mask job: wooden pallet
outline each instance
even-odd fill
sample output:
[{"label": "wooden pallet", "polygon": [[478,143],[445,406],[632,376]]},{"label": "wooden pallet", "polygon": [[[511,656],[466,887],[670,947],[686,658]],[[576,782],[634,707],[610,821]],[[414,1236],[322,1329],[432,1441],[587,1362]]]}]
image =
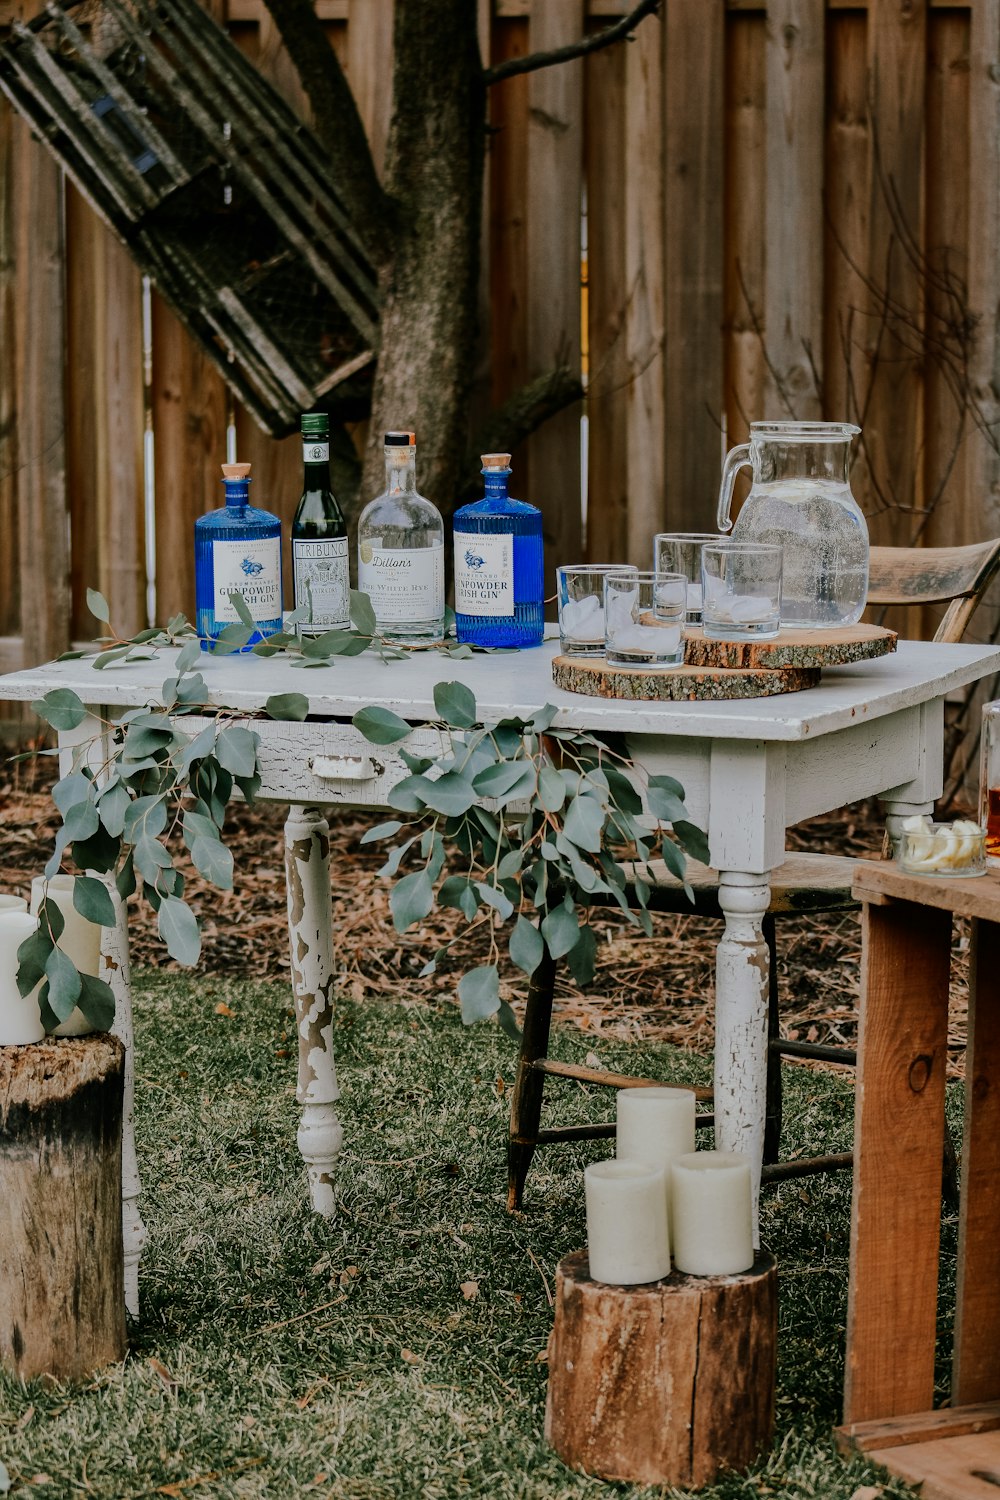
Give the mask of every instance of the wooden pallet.
[{"label": "wooden pallet", "polygon": [[838,1445],[845,1454],[863,1453],[865,1457],[919,1488],[921,1500],[996,1500],[1000,1479],[1000,1403],[984,1403],[856,1424],[836,1430]]},{"label": "wooden pallet", "polygon": [[558,687],[570,692],[605,698],[635,701],[716,701],[764,697],[799,691],[816,685],[820,677],[819,667],[803,667],[776,669],[740,669],[684,666],[664,669],[619,667],[610,665],[605,659],[556,656],[552,664],[553,683]]}]

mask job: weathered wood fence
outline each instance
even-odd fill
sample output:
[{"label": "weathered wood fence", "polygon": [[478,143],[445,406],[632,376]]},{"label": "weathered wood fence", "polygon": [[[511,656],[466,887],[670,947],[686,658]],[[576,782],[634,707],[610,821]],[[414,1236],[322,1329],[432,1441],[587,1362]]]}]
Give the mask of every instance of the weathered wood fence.
[{"label": "weathered wood fence", "polygon": [[[654,530],[711,526],[722,448],[743,438],[751,416],[855,417],[866,429],[856,482],[878,540],[945,542],[982,539],[1000,528],[1000,0],[664,0],[661,17],[644,21],[634,41],[567,66],[512,78],[494,90],[486,202],[480,404],[500,398],[563,355],[586,360],[589,492],[585,534],[579,508],[580,411],[557,417],[516,456],[516,490],[543,506],[556,557],[645,560]],[[258,500],[290,518],[300,485],[297,441],[267,440],[229,400],[222,380],[156,297],[144,341],[140,280],[130,260],[7,108],[0,111],[0,669],[42,659],[92,631],[85,588],[102,588],[122,629],[143,625],[153,584],[157,618],[193,609],[192,519],[217,499],[227,420],[235,421],[240,459],[253,461]],[[393,0],[316,0],[381,157],[388,120]],[[622,0],[478,0],[483,48],[492,60],[558,44],[625,12]],[[299,108],[300,89],[261,0],[209,0],[238,44]],[[152,451],[152,496],[144,495],[144,453]],[[581,284],[581,209],[586,213],[585,285]]]}]

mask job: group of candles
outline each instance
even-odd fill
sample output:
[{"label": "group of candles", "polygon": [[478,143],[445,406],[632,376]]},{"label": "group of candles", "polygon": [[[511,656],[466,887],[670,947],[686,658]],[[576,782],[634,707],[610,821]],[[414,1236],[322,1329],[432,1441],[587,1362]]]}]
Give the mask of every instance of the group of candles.
[{"label": "group of candles", "polygon": [[[65,923],[57,944],[81,973],[100,976],[101,927],[80,915],[73,904],[74,876],[56,875],[47,881],[41,876],[32,881],[30,907],[26,899],[12,895],[0,895],[0,1045],[22,1045],[41,1041],[45,1034],[39,1010],[40,983],[26,996],[20,996],[17,982],[18,948],[37,930],[40,905],[44,898],[61,912]],[[84,1034],[94,1029],[77,1007],[56,1030],[56,1036],[75,1036]]]},{"label": "group of candles", "polygon": [[687,1274],[704,1276],[737,1274],[751,1268],[754,1258],[749,1159],[736,1153],[695,1149],[695,1096],[686,1089],[634,1087],[618,1092],[616,1157],[591,1164],[585,1170],[585,1184],[590,1274],[594,1280],[617,1286],[654,1282],[670,1274],[671,1266]]}]

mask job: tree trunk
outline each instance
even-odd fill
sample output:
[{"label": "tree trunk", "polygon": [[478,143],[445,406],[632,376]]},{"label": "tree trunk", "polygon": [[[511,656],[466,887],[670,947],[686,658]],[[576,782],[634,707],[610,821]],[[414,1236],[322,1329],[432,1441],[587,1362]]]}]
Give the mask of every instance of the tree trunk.
[{"label": "tree trunk", "polygon": [[586,1250],[566,1256],[557,1270],[554,1329],[550,1343],[546,1436],[567,1466],[606,1478],[687,1489],[712,1483],[721,1468],[745,1469],[769,1443],[773,1433],[777,1327],[777,1273],[773,1256],[758,1252],[753,1269],[740,1275],[696,1277],[675,1272],[657,1283],[620,1287],[591,1281]]},{"label": "tree trunk", "polygon": [[398,0],[394,38],[394,100],[384,184],[394,208],[393,250],[381,273],[380,351],[373,394],[371,426],[362,486],[362,501],[383,488],[382,432],[393,429],[415,430],[418,446],[417,485],[447,516],[455,505],[467,447],[468,410],[473,378],[477,315],[480,211],[485,139],[485,91],[478,48],[476,7],[467,0]]},{"label": "tree trunk", "polygon": [[0,1364],[24,1381],[45,1373],[59,1380],[83,1379],[107,1363],[122,1360],[126,1350],[121,1192],[124,1049],[119,1039],[103,1034],[85,1038],[53,1040],[22,1047],[0,1047]]}]

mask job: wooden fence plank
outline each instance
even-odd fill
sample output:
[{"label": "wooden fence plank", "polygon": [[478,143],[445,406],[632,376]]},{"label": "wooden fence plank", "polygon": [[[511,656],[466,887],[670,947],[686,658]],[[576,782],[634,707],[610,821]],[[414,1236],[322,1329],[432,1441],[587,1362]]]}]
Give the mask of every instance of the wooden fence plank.
[{"label": "wooden fence plank", "polygon": [[102,241],[107,229],[72,184],[66,184],[66,228],[68,249],[66,273],[67,363],[66,373],[67,411],[66,455],[72,544],[71,548],[72,632],[75,639],[90,639],[98,627],[86,604],[86,588],[101,588],[102,532],[97,520],[100,483],[98,451],[105,438],[99,429],[97,388],[103,343],[103,317],[107,307],[99,283]]},{"label": "wooden fence plank", "polygon": [[627,555],[629,514],[628,387],[629,373],[625,321],[628,296],[625,236],[626,173],[638,164],[627,157],[625,121],[626,60],[622,48],[610,48],[587,59],[585,136],[587,181],[588,471],[587,557],[595,562],[624,561]]},{"label": "wooden fence plank", "polygon": [[633,43],[625,49],[625,330],[628,373],[627,399],[628,501],[627,560],[641,567],[653,567],[652,536],[665,525],[664,482],[664,249],[663,245],[662,24],[657,16],[644,21]]},{"label": "wooden fence plank", "polygon": [[969,483],[971,521],[985,535],[1000,536],[1000,271],[1000,119],[1000,0],[975,0],[970,18],[968,201],[968,280],[970,309],[977,322],[970,369],[972,392],[978,407],[979,419],[992,436],[977,431],[970,440]]},{"label": "wooden fence plank", "polygon": [[665,12],[664,110],[665,222],[666,519],[670,529],[707,529],[713,522],[723,442],[722,417],[723,160],[724,0],[670,0]]},{"label": "wooden fence plank", "polygon": [[[750,422],[763,416],[766,366],[763,322],[765,297],[765,255],[768,238],[766,212],[766,124],[765,17],[737,14],[728,19],[726,42],[726,99],[724,117],[724,146],[726,163],[724,342],[725,354],[724,389],[728,441],[732,445],[747,441]],[[737,497],[742,500],[748,486],[741,476]],[[714,527],[714,514],[704,516]]]},{"label": "wooden fence plank", "polygon": [[124,247],[101,225],[104,295],[102,338],[97,386],[100,452],[98,522],[101,537],[100,586],[111,606],[112,621],[123,634],[132,634],[146,626],[145,525],[143,486],[143,400],[141,276]]},{"label": "wooden fence plank", "polygon": [[351,0],[347,33],[347,75],[366,130],[377,171],[382,172],[391,112],[393,22],[394,0]]},{"label": "wooden fence plank", "polygon": [[[581,299],[580,295],[583,85],[583,63],[574,62],[529,73],[527,218],[528,280],[526,290],[529,378],[540,376],[559,364],[580,370]],[[546,551],[546,586],[557,564],[580,556],[582,537],[580,495],[580,410],[574,406],[551,419],[530,441],[531,500],[543,510]],[[583,0],[549,0],[531,16],[529,35],[531,50],[548,50],[580,38],[584,23]]]},{"label": "wooden fence plank", "polygon": [[16,261],[16,216],[14,198],[15,128],[12,108],[5,99],[0,104],[0,537],[4,538],[0,551],[0,636],[16,635],[20,627],[20,585],[17,500],[18,444],[17,439],[17,414],[16,303],[19,286]]},{"label": "wooden fence plank", "polygon": [[863,438],[873,490],[874,540],[908,544],[920,524],[924,496],[919,453],[923,438],[920,334],[923,326],[923,291],[917,263],[922,247],[924,144],[924,94],[926,74],[926,0],[871,0],[868,23],[869,82],[873,156],[870,199],[868,274],[875,291],[870,298],[866,348],[873,372]]},{"label": "wooden fence plank", "polygon": [[63,181],[61,171],[41,145],[31,140],[26,125],[19,119],[16,126],[18,165],[15,200],[18,278],[17,328],[19,459],[18,488],[19,516],[19,562],[21,578],[21,626],[26,664],[47,661],[68,647],[70,637],[69,526],[66,489],[64,372],[66,357],[65,341]]},{"label": "wooden fence plank", "polygon": [[[527,379],[527,338],[525,290],[528,274],[526,208],[528,77],[520,74],[497,85],[489,91],[490,217],[491,256],[490,261],[492,368],[492,405],[499,406]],[[528,53],[528,24],[521,20],[493,25],[492,55],[495,62]],[[515,493],[528,497],[532,493],[528,445],[522,445],[513,455],[516,478]]]},{"label": "wooden fence plank", "polygon": [[817,376],[822,367],[823,302],[823,156],[825,17],[825,0],[767,0],[767,113],[765,322],[768,360],[764,415],[774,418],[819,419],[823,414]]},{"label": "wooden fence plank", "polygon": [[[830,420],[860,421],[867,380],[865,353],[867,291],[864,280],[867,264],[871,155],[866,81],[867,59],[867,18],[858,11],[830,16],[827,55],[827,119],[825,135],[825,185],[826,225],[824,255],[825,300],[823,354],[824,416]],[[852,472],[852,484],[858,500],[867,510],[868,490],[866,470],[861,449]]]}]

